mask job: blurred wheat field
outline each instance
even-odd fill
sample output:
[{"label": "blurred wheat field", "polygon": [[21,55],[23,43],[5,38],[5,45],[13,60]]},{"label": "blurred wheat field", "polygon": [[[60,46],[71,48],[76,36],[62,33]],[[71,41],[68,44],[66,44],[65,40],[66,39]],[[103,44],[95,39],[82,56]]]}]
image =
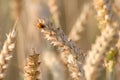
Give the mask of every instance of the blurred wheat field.
[{"label": "blurred wheat field", "polygon": [[119,7],[120,1],[118,0],[0,0],[0,51],[1,49],[0,56],[0,80],[120,80],[120,37],[119,39],[120,33],[120,27],[119,23],[120,19],[120,5]]}]

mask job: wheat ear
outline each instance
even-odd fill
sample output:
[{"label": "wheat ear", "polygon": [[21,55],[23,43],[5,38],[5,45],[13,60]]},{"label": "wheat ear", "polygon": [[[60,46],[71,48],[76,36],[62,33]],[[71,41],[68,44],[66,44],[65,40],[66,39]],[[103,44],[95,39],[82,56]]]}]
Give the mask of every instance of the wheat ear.
[{"label": "wheat ear", "polygon": [[111,6],[113,0],[93,0],[94,2],[94,6],[97,12],[97,18],[99,22],[99,27],[100,29],[104,29],[111,21],[112,15],[111,11],[112,7],[111,9],[112,4]]},{"label": "wheat ear", "polygon": [[15,44],[16,32],[15,28],[7,35],[7,39],[4,44],[2,50],[0,54],[0,80],[3,80],[5,75],[5,71],[8,66],[8,63],[12,57],[12,54],[15,48]]},{"label": "wheat ear", "polygon": [[107,50],[108,52],[111,46],[115,46],[115,44],[117,40],[115,36],[119,35],[117,33],[118,25],[114,24],[112,21],[111,3],[112,0],[94,0],[96,11],[97,9],[97,13],[99,20],[98,18],[99,24],[99,26],[104,29],[102,29],[103,31],[101,32],[101,36],[98,37],[95,44],[93,45],[91,50],[89,52],[87,57],[85,67],[84,65],[85,75],[87,80],[97,80],[102,79],[99,77],[103,77],[103,76],[101,72],[104,70],[103,65],[106,55],[105,52],[106,54]]},{"label": "wheat ear", "polygon": [[57,0],[51,0],[53,1],[49,0],[48,1],[48,5],[51,13],[56,25],[59,26],[60,26],[60,17],[59,19],[60,15],[60,14],[57,3]]},{"label": "wheat ear", "polygon": [[88,13],[89,9],[89,6],[90,8],[89,4],[85,4],[82,11],[80,15],[76,21],[75,25],[74,23],[72,30],[71,28],[71,31],[69,35],[69,38],[73,40],[73,41],[77,41],[81,39],[81,33],[84,32],[86,26],[85,25],[87,22],[87,20],[89,12]]},{"label": "wheat ear", "polygon": [[35,50],[33,55],[29,55],[27,58],[25,67],[24,68],[24,73],[25,71],[24,76],[24,80],[41,80],[38,78],[40,74],[40,70],[39,72],[38,69],[40,64],[39,59],[39,54],[36,54]]},{"label": "wheat ear", "polygon": [[[66,35],[64,33],[60,28],[56,28],[54,25],[49,22],[48,23],[43,20],[40,20],[38,24],[38,27],[43,34],[44,34],[45,38],[46,39],[50,41],[51,43],[52,44],[57,47],[61,50],[61,54],[64,54],[65,55],[64,59],[65,57],[66,62],[72,78],[74,80],[79,80],[83,78],[83,74],[84,73],[80,72],[81,69],[82,72],[82,68],[80,66],[80,70],[79,69],[78,63],[76,57],[79,57],[81,62],[81,66],[82,64],[82,61],[83,57],[81,52],[80,52],[78,48],[77,49],[75,45],[70,39],[70,41],[68,40]],[[75,53],[77,54],[74,54]]]},{"label": "wheat ear", "polygon": [[92,48],[89,52],[87,57],[85,66],[84,67],[86,78],[88,80],[98,80],[99,79],[101,74],[103,74],[100,72],[104,69],[102,69],[103,65],[102,65],[104,62],[104,60],[106,56],[105,55],[106,51],[108,51],[109,47],[115,44],[114,41],[116,34],[117,36],[117,30],[116,32],[117,28],[118,27],[111,27],[109,26],[104,29],[106,30],[103,30],[101,36],[97,38],[96,42],[92,47]]},{"label": "wheat ear", "polygon": [[[96,0],[98,1],[94,0],[95,6],[97,13],[99,24],[99,28],[102,29],[101,32],[107,25],[111,25],[111,24],[113,20],[111,19],[113,19],[112,16],[113,15],[112,10],[112,4],[113,0]],[[116,61],[114,60],[115,56],[113,56],[116,55],[117,51],[116,47],[115,46],[117,45],[113,44],[115,45],[111,46],[111,50],[107,52],[106,52],[108,56],[110,56],[114,58],[112,59],[108,59],[106,64],[107,64],[108,71],[110,75],[110,76],[108,77],[112,79],[111,76],[114,76],[110,74],[112,73],[113,75],[113,70],[114,64]],[[111,69],[108,68],[111,67]],[[116,41],[115,38],[114,40]],[[115,54],[113,55],[110,54]]]}]

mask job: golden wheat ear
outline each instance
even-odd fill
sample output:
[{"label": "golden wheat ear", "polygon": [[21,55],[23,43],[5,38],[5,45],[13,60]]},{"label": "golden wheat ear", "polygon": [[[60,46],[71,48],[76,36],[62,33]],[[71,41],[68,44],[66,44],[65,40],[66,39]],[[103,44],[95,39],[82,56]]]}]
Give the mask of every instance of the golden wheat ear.
[{"label": "golden wheat ear", "polygon": [[[39,28],[41,32],[45,37],[45,39],[47,39],[52,45],[57,47],[60,51],[63,56],[64,56],[63,59],[64,59],[66,64],[68,68],[72,79],[75,80],[80,80],[80,79],[82,80],[83,78],[83,72],[82,72],[83,70],[81,66],[82,66],[84,56],[82,54],[79,49],[79,48],[76,47],[74,43],[70,40],[68,40],[67,36],[66,36],[62,30],[63,29],[57,28],[56,28],[54,24],[52,24],[49,22],[42,20],[40,20],[37,27]],[[79,66],[78,63],[77,57],[79,57],[80,60],[79,60],[81,64]]]},{"label": "golden wheat ear", "polygon": [[3,80],[5,75],[5,71],[8,66],[8,63],[12,57],[13,52],[15,48],[15,43],[16,33],[16,29],[14,28],[7,36],[7,38],[4,44],[0,54],[0,80]]},{"label": "golden wheat ear", "polygon": [[76,42],[79,41],[81,41],[79,40],[83,37],[81,35],[85,30],[88,19],[88,17],[90,9],[90,5],[89,4],[85,4],[83,7],[81,14],[80,14],[72,28],[70,34],[69,33],[69,38]]},{"label": "golden wheat ear", "polygon": [[41,80],[39,79],[40,71],[38,69],[40,65],[41,62],[39,62],[39,57],[41,56],[34,51],[34,54],[28,56],[26,60],[26,64],[24,68],[24,80]]},{"label": "golden wheat ear", "polygon": [[60,26],[60,14],[59,7],[57,3],[57,0],[51,0],[53,1],[49,0],[48,1],[48,6],[50,10],[53,20],[57,26]]},{"label": "golden wheat ear", "polygon": [[[99,24],[98,24],[100,29],[102,29],[101,31],[101,35],[97,38],[95,43],[91,48],[91,49],[88,53],[88,55],[86,59],[86,62],[84,66],[86,80],[105,80],[105,75],[102,73],[105,73],[105,67],[103,65],[106,57],[106,53],[111,49],[109,48],[115,48],[116,43],[118,39],[118,38],[114,36],[118,36],[118,29],[119,29],[118,25],[112,17],[112,8],[111,10],[112,2],[114,0],[94,0],[94,4],[97,12],[97,16]],[[112,57],[114,57],[113,55]],[[111,54],[111,51],[110,52]]]},{"label": "golden wheat ear", "polygon": [[94,2],[94,6],[97,12],[97,18],[99,22],[99,25],[98,25],[100,29],[104,29],[105,27],[111,23],[112,17],[113,16],[112,13],[112,7],[111,9],[112,5],[111,5],[113,1],[114,0],[93,0]]}]

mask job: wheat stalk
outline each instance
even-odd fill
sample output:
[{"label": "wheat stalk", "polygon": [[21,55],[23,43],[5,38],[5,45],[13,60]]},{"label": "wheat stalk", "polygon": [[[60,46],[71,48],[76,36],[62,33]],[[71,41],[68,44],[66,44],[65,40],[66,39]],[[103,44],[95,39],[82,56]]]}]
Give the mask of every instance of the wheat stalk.
[{"label": "wheat stalk", "polygon": [[[65,58],[64,56],[65,59],[69,70],[72,78],[74,80],[78,80],[83,79],[83,72],[79,72],[84,70],[82,70],[82,68],[81,66],[79,71],[79,68],[78,63],[76,57],[80,57],[79,58],[82,66],[83,58],[82,53],[80,52],[78,48],[77,49],[74,43],[72,43],[71,39],[70,41],[68,40],[66,35],[64,33],[60,28],[56,28],[54,25],[49,22],[48,23],[42,20],[40,20],[38,24],[38,27],[44,35],[47,40],[51,41],[51,45],[52,44],[60,49],[62,53],[60,54],[64,54]],[[77,54],[74,54],[75,53]]]},{"label": "wheat stalk", "polygon": [[117,57],[116,60],[118,61],[116,61],[114,69],[115,69],[116,76],[116,80],[119,80],[120,68],[119,69],[120,65],[120,29],[118,33],[119,33],[119,38],[117,43],[116,46],[118,50],[118,53],[116,57]]},{"label": "wheat stalk", "polygon": [[4,44],[2,50],[0,54],[0,80],[3,80],[5,75],[5,70],[7,69],[8,65],[8,63],[12,57],[12,54],[15,48],[15,44],[16,32],[15,28],[7,35],[7,39]]},{"label": "wheat stalk", "polygon": [[11,7],[10,5],[11,9],[11,16],[13,20],[15,20],[20,17],[22,9],[22,1],[24,0],[12,0],[11,3]]},{"label": "wheat stalk", "polygon": [[24,74],[24,80],[41,80],[37,77],[40,75],[40,71],[38,71],[39,65],[40,65],[39,58],[39,54],[36,54],[35,50],[33,55],[30,55],[27,57],[26,64],[24,68],[25,73]]}]

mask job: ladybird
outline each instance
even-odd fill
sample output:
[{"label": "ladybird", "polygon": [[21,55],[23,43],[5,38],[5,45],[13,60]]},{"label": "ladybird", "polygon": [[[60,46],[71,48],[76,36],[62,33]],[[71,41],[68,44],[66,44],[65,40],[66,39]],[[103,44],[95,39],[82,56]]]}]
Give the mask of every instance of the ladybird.
[{"label": "ladybird", "polygon": [[44,28],[45,28],[44,21],[39,21],[39,24],[38,22],[37,26],[39,29]]}]

